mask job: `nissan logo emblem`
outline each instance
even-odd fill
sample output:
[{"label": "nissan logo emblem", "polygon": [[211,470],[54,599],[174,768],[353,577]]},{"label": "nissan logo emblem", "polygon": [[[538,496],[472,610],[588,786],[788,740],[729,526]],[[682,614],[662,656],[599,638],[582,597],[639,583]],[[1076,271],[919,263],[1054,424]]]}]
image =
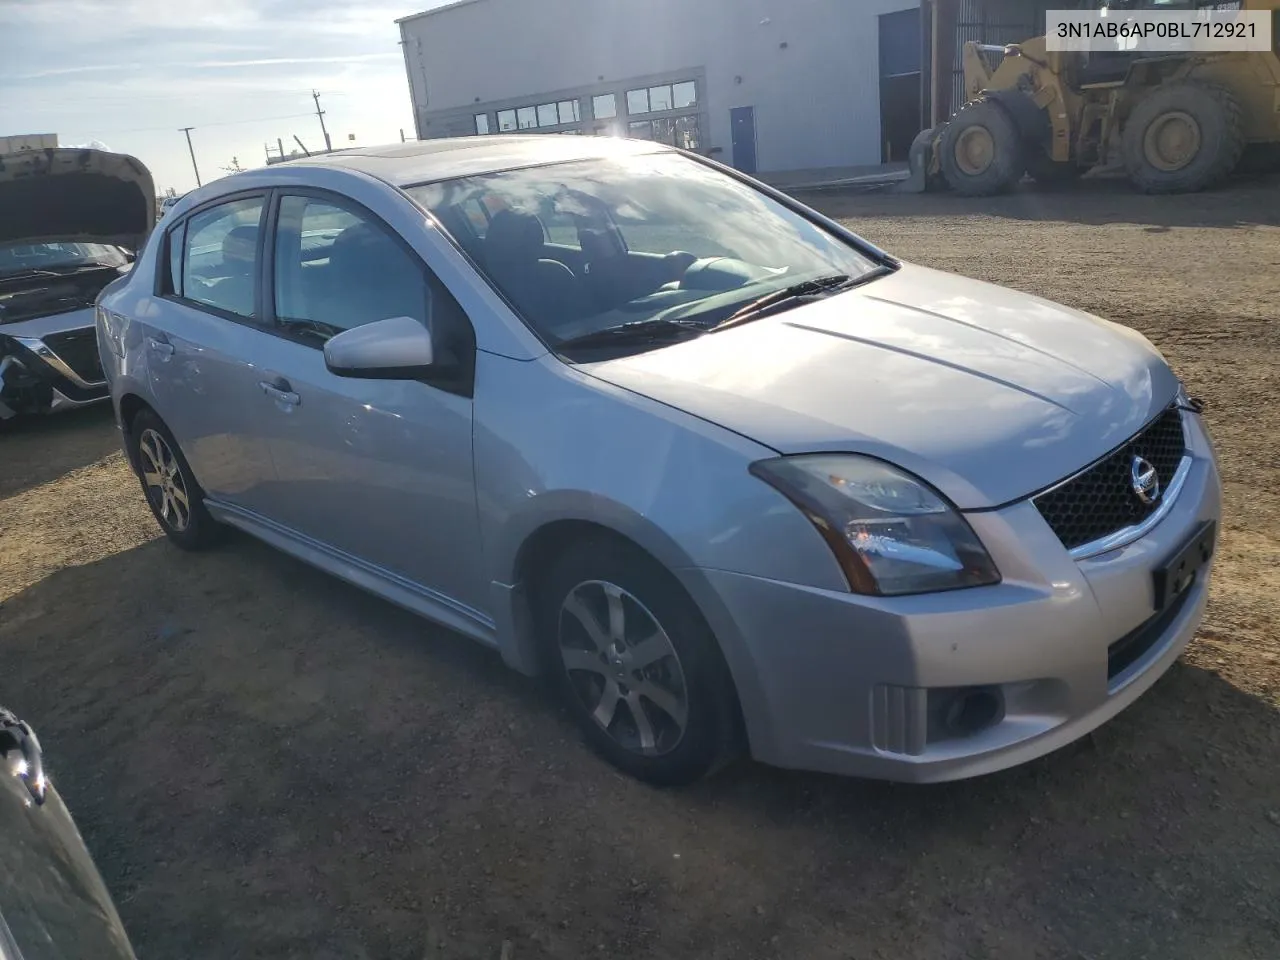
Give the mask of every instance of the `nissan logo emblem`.
[{"label": "nissan logo emblem", "polygon": [[1135,455],[1131,460],[1130,475],[1131,487],[1138,500],[1143,504],[1149,506],[1157,502],[1161,495],[1161,485],[1157,470],[1151,463],[1142,457]]}]

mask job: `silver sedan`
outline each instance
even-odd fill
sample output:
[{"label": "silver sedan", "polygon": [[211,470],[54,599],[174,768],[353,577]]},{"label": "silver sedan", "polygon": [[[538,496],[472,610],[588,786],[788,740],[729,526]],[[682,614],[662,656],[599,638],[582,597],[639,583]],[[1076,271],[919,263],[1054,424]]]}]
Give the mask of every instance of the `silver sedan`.
[{"label": "silver sedan", "polygon": [[98,299],[98,341],[126,450],[162,528],[180,548],[205,547],[230,525],[496,649],[512,668],[550,677],[593,746],[624,771],[656,783],[688,782],[742,751],[774,765],[919,782],[963,778],[1025,762],[1085,734],[1134,701],[1177,659],[1203,615],[1221,500],[1214,455],[1196,406],[1152,344],[1130,329],[1030,296],[902,262],[799,203],[711,161],[650,144],[604,138],[487,137],[338,152],[226,178],[185,196],[162,221],[131,272]]}]

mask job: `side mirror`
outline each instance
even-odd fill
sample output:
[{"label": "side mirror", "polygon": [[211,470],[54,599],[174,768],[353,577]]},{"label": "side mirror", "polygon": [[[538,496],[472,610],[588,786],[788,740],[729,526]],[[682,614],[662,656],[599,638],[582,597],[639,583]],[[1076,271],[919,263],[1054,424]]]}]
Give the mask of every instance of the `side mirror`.
[{"label": "side mirror", "polygon": [[324,353],[327,368],[337,376],[352,378],[406,380],[419,378],[431,372],[435,361],[431,331],[421,322],[406,315],[381,320],[344,331],[325,342]]}]

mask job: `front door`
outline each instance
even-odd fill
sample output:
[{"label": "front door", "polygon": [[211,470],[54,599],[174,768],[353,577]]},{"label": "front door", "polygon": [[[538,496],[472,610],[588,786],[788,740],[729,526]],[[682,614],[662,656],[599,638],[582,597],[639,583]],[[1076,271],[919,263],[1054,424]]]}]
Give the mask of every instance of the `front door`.
[{"label": "front door", "polygon": [[733,151],[733,166],[740,171],[749,174],[755,174],[757,170],[756,133],[753,106],[735,108],[731,110],[732,147]]},{"label": "front door", "polygon": [[372,214],[327,195],[285,195],[280,198],[275,238],[273,312],[279,333],[257,358],[265,387],[257,394],[260,422],[265,424],[278,481],[267,513],[270,519],[311,540],[481,612],[488,606],[482,582],[472,454],[472,403],[469,390],[414,381],[341,378],[328,371],[322,345],[335,332],[388,317],[410,316],[430,325],[438,345],[447,332],[454,350],[474,349],[474,336],[460,307],[419,259]]},{"label": "front door", "polygon": [[159,415],[172,431],[202,488],[211,498],[252,510],[261,509],[275,477],[269,450],[258,424],[259,374],[250,361],[260,343],[275,340],[261,325],[262,312],[258,288],[259,240],[267,199],[263,194],[236,198],[199,211],[169,228],[164,241],[166,251],[159,300],[144,317],[146,363],[153,401]]}]

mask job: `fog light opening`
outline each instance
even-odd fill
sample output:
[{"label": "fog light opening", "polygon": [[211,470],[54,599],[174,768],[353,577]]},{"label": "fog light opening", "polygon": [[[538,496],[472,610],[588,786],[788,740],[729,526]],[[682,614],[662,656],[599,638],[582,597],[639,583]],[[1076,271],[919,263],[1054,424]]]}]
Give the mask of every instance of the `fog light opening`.
[{"label": "fog light opening", "polygon": [[1003,692],[998,688],[965,688],[957,691],[943,703],[939,719],[942,727],[950,736],[970,736],[997,724],[1003,719],[1005,710]]}]

